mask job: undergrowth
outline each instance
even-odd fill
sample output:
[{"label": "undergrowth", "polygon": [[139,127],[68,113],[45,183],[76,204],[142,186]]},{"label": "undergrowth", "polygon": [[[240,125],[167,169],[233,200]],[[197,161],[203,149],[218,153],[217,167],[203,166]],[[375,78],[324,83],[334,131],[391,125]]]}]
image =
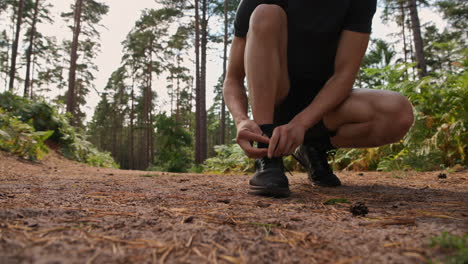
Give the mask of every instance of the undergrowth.
[{"label": "undergrowth", "polygon": [[[468,235],[459,236],[451,234],[447,232],[443,232],[440,236],[435,236],[430,239],[430,247],[437,247],[447,252],[448,256],[443,259],[443,263],[450,264],[463,264],[468,263]],[[429,262],[432,263],[440,263],[438,262]]]},{"label": "undergrowth", "polygon": [[53,133],[53,131],[35,131],[34,127],[29,123],[24,123],[17,118],[7,113],[0,107],[0,149],[19,156],[25,159],[33,161],[43,158],[45,154],[47,154],[49,150],[45,144],[45,142]]},{"label": "undergrowth", "polygon": [[46,140],[59,146],[62,154],[67,158],[95,166],[104,167],[119,167],[108,153],[100,152],[90,142],[86,140],[86,136],[70,125],[67,116],[59,113],[57,109],[49,104],[41,101],[35,102],[14,95],[10,93],[2,93],[0,97],[0,149],[4,150],[28,159],[33,160],[41,159],[48,151],[46,144]]}]

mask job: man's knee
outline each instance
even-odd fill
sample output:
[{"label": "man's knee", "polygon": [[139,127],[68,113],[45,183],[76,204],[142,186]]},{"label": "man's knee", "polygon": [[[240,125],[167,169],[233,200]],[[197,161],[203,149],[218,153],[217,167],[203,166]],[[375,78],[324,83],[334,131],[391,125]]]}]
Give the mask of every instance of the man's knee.
[{"label": "man's knee", "polygon": [[400,133],[402,138],[409,130],[414,122],[413,109],[411,104],[407,98],[399,94],[395,94],[393,101],[394,106],[395,110],[393,116],[394,121],[391,123],[394,123],[397,129]]},{"label": "man's knee", "polygon": [[280,6],[271,4],[262,4],[257,6],[251,16],[250,21],[249,31],[258,34],[270,34],[275,32],[279,30],[286,25],[286,14],[284,10]]},{"label": "man's knee", "polygon": [[394,143],[402,140],[412,126],[414,121],[413,109],[411,104],[407,98],[399,94],[395,93],[392,97],[390,102],[393,109],[387,112],[386,120],[387,126],[386,133],[387,135],[381,139],[385,142],[381,145],[386,144]]}]

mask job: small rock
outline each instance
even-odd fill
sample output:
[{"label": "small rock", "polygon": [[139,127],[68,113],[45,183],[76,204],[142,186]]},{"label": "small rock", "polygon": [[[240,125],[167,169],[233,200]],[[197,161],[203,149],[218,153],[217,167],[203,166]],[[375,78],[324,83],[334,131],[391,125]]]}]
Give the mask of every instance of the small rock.
[{"label": "small rock", "polygon": [[24,224],[31,228],[34,228],[39,226],[39,224],[35,222],[31,222],[25,221]]},{"label": "small rock", "polygon": [[360,176],[364,176],[364,173],[359,173],[356,175]]},{"label": "small rock", "polygon": [[194,216],[188,216],[190,217],[186,217],[183,221],[183,223],[192,223],[194,219]]},{"label": "small rock", "polygon": [[439,179],[446,179],[447,177],[448,176],[444,173],[440,173],[438,176]]},{"label": "small rock", "polygon": [[187,191],[189,189],[185,188],[181,188],[180,191]]},{"label": "small rock", "polygon": [[269,207],[271,204],[265,203],[261,202],[263,201],[258,201],[256,204],[258,207],[265,208]]},{"label": "small rock", "polygon": [[354,204],[350,207],[350,211],[353,215],[354,216],[364,216],[368,214],[369,212],[368,208],[364,203],[360,202]]}]

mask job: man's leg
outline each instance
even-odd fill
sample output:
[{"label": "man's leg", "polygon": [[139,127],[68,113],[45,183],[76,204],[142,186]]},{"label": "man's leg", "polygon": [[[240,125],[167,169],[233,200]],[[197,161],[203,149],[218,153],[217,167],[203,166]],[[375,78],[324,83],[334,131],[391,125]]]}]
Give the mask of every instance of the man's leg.
[{"label": "man's leg", "polygon": [[324,120],[325,126],[332,131],[337,131],[336,136],[331,139],[332,145],[338,148],[362,148],[375,147],[397,142],[403,138],[413,124],[413,112],[411,103],[404,97],[398,93],[384,90],[354,89],[346,100],[333,111],[325,115]]},{"label": "man's leg", "polygon": [[[402,138],[407,132],[413,123],[413,117],[412,106],[406,98],[395,92],[379,90],[360,89],[356,89],[351,92],[349,97],[334,110],[324,116],[323,120],[323,124],[315,126],[310,132],[308,142],[300,146],[296,153],[298,160],[304,165],[308,172],[310,180],[316,185],[330,187],[338,186],[342,183],[333,172],[327,161],[327,151],[336,148],[363,148],[379,146],[396,142]],[[330,139],[329,131],[335,131],[337,134]]]},{"label": "man's leg", "polygon": [[[247,35],[244,60],[244,66],[248,85],[250,102],[252,109],[254,120],[260,127],[262,131],[266,136],[271,137],[274,127],[273,123],[275,106],[285,99],[288,93],[289,83],[287,71],[287,17],[285,12],[280,6],[262,4],[257,7],[252,14],[250,21],[249,31]],[[275,196],[279,197],[288,196],[290,192],[288,180],[284,173],[284,169],[282,158],[277,158],[269,159],[265,157],[255,161],[256,171],[254,176],[250,181],[251,189],[253,194],[268,196]],[[268,148],[267,144],[259,143],[259,148]]]},{"label": "man's leg", "polygon": [[263,4],[258,6],[252,14],[250,21],[249,31],[247,37],[244,62],[250,101],[255,122],[260,125],[273,123],[274,109],[275,105],[282,101],[288,95],[289,83],[287,65],[287,17],[283,9],[276,5],[269,5]]}]

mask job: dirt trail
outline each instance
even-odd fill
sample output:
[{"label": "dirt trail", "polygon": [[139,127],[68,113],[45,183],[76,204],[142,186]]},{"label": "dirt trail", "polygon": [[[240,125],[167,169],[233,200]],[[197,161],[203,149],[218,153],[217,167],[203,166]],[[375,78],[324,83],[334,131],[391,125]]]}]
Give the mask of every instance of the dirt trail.
[{"label": "dirt trail", "polygon": [[[446,253],[428,246],[429,238],[444,231],[460,235],[468,232],[468,175],[467,171],[449,174],[445,180],[437,177],[438,173],[395,172],[391,173],[363,172],[344,172],[338,174],[345,186],[335,188],[322,188],[309,185],[304,174],[295,173],[290,178],[293,195],[286,199],[259,198],[247,194],[248,175],[212,175],[174,174],[92,168],[85,165],[69,161],[55,154],[50,155],[40,164],[25,163],[0,151],[0,263],[342,263],[420,263],[430,259],[441,259]],[[350,204],[323,205],[331,198],[344,198],[351,202],[364,202],[370,213],[365,217],[354,217],[349,210]]]}]

